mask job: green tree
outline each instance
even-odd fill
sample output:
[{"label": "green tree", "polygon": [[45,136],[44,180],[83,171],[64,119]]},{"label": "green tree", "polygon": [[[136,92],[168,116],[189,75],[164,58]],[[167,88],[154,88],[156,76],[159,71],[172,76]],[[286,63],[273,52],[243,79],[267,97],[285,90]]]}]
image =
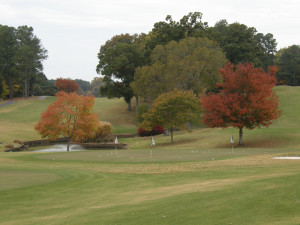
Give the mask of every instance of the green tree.
[{"label": "green tree", "polygon": [[91,83],[87,81],[80,79],[75,79],[74,81],[77,83],[84,92],[85,93],[86,93],[91,90]]},{"label": "green tree", "polygon": [[150,56],[152,51],[156,46],[161,45],[165,45],[172,41],[178,41],[183,39],[187,37],[207,37],[210,35],[208,31],[208,22],[202,22],[202,13],[198,12],[190,12],[189,14],[184,16],[178,21],[174,21],[171,15],[167,15],[164,21],[160,21],[154,24],[153,28],[145,38],[144,36],[145,43],[144,47],[145,57],[145,61],[147,62],[147,66],[151,64]]},{"label": "green tree", "polygon": [[277,44],[272,34],[269,33],[265,35],[261,33],[257,33],[257,30],[253,27],[249,27],[243,24],[237,23],[228,24],[226,20],[222,20],[217,22],[213,28],[213,34],[212,38],[217,41],[226,53],[226,57],[228,58],[231,63],[235,64],[247,62],[253,62],[257,66],[264,67],[265,71],[268,67],[268,66],[273,64]]},{"label": "green tree", "polygon": [[265,35],[261,33],[256,34],[256,38],[258,42],[263,53],[260,58],[262,66],[267,72],[268,67],[274,65],[275,63],[275,57],[277,50],[276,51],[277,45],[276,39],[274,39],[273,34],[268,33]]},{"label": "green tree", "polygon": [[279,82],[279,83],[284,84],[291,85],[293,86],[300,85],[300,46],[298,45],[293,45],[289,47],[281,49],[277,54],[276,65],[278,66],[279,70],[277,74],[277,78]]},{"label": "green tree", "polygon": [[183,17],[180,21],[181,28],[182,27],[185,31],[185,37],[207,37],[209,36],[209,32],[207,32],[209,27],[207,22],[202,22],[202,15],[204,15],[200,12],[191,12],[187,15],[183,16]]},{"label": "green tree", "polygon": [[173,144],[173,133],[175,129],[184,129],[187,122],[194,120],[198,118],[200,113],[200,101],[198,97],[191,91],[186,91],[174,89],[173,91],[160,95],[153,103],[152,108],[149,112],[143,114],[144,119],[141,125],[143,129],[151,130],[155,125],[159,124],[163,126],[170,131],[171,135],[171,141]]},{"label": "green tree", "polygon": [[0,75],[5,78],[7,85],[8,83],[9,89],[9,97],[12,98],[13,96],[13,91],[14,81],[16,78],[17,73],[13,70],[15,70],[16,62],[15,57],[17,49],[16,29],[14,27],[4,26],[0,25]]},{"label": "green tree", "polygon": [[191,37],[179,41],[179,42],[172,41],[166,45],[158,45],[153,51],[151,56],[154,63],[150,66],[144,66],[137,69],[135,75],[135,80],[132,85],[135,94],[145,99],[152,100],[162,93],[171,91],[175,88],[182,90],[192,90],[197,94],[201,93],[207,89],[215,86],[216,82],[220,81],[219,69],[226,63],[226,59],[220,47],[212,41],[206,38],[195,38]]},{"label": "green tree", "polygon": [[0,76],[0,100],[4,98],[6,98],[6,97],[9,93],[8,88],[4,79]]},{"label": "green tree", "polygon": [[[138,50],[137,46],[135,42],[137,35],[122,34],[115,36],[111,39],[106,42],[105,45],[102,45],[98,54],[99,64],[97,65],[96,72],[104,76],[104,80],[107,85],[106,89],[103,89],[102,93],[103,93],[110,97],[124,97],[124,99],[128,104],[128,110],[131,111],[131,100],[134,95],[130,85],[134,78],[134,72],[137,67],[142,65],[144,61],[143,58],[144,56],[142,52]],[[103,90],[107,90],[106,92]]]},{"label": "green tree", "polygon": [[47,58],[47,51],[42,45],[40,39],[35,36],[33,32],[33,28],[26,26],[19,26],[16,32],[16,36],[18,41],[18,48],[16,53],[17,67],[18,70],[22,76],[24,80],[24,93],[25,97],[29,97],[29,92],[30,80],[33,81],[36,79],[31,79],[42,73],[43,69],[42,61]]},{"label": "green tree", "polygon": [[91,82],[91,91],[92,95],[96,97],[100,97],[100,88],[104,86],[105,86],[105,84],[102,77],[95,77]]}]

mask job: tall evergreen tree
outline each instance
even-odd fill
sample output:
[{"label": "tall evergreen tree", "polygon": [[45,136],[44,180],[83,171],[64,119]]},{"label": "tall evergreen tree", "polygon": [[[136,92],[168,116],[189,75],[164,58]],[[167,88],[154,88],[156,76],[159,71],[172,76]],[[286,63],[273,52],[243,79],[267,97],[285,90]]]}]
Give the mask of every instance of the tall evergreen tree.
[{"label": "tall evergreen tree", "polygon": [[[30,79],[32,82],[36,79],[32,79],[42,72],[43,68],[42,61],[47,58],[47,51],[42,45],[40,39],[35,36],[33,32],[33,28],[26,26],[20,26],[17,30],[16,34],[18,42],[18,49],[16,54],[17,60],[17,68],[24,80],[24,94],[27,98],[29,95]],[[33,93],[30,94],[33,95]]]},{"label": "tall evergreen tree", "polygon": [[17,73],[15,72],[16,60],[15,58],[17,49],[16,29],[14,27],[4,26],[0,25],[0,76],[2,75],[9,87],[9,97],[12,98],[13,96],[13,91],[14,81],[17,77]]}]

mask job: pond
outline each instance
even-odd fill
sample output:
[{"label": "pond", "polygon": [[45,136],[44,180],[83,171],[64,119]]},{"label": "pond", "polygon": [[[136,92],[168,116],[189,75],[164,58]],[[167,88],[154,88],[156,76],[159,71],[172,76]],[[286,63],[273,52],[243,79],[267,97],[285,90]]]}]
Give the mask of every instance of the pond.
[{"label": "pond", "polygon": [[[32,151],[35,152],[66,152],[67,150],[67,145],[65,144],[56,144],[58,145],[53,145],[44,147],[40,149],[34,150]],[[71,144],[70,147],[69,151],[85,151],[85,149],[79,145],[73,144]]]}]

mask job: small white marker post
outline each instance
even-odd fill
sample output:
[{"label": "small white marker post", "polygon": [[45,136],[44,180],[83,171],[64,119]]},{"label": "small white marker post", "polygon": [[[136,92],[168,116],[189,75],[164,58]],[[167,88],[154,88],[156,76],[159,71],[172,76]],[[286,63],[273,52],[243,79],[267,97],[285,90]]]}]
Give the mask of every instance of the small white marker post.
[{"label": "small white marker post", "polygon": [[232,155],[233,153],[233,149],[234,139],[232,135],[231,139],[232,149]]},{"label": "small white marker post", "polygon": [[117,153],[119,159],[119,156],[117,148],[118,140],[117,135],[116,135],[114,143],[115,143],[115,149]]},{"label": "small white marker post", "polygon": [[151,148],[150,157],[152,160],[152,147],[155,146],[155,142],[153,137],[151,137]]}]

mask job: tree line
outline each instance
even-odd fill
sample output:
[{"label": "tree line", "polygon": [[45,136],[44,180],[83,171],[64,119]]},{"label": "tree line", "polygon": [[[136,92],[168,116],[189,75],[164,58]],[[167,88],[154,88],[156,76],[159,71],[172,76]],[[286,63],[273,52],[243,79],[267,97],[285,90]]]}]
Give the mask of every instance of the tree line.
[{"label": "tree line", "polygon": [[150,32],[131,35],[127,33],[114,36],[101,46],[98,55],[99,62],[96,68],[96,72],[104,76],[105,86],[101,88],[101,94],[110,97],[123,97],[128,104],[128,109],[131,110],[131,101],[134,96],[138,105],[139,99],[152,102],[158,96],[175,88],[183,90],[192,90],[197,94],[218,88],[215,84],[222,79],[218,70],[228,62],[236,65],[242,63],[251,62],[256,67],[262,68],[267,72],[269,65],[277,65],[279,69],[277,76],[278,84],[295,85],[300,84],[300,46],[296,45],[277,51],[277,42],[271,33],[265,34],[257,32],[256,28],[247,26],[237,22],[230,24],[225,20],[221,20],[213,26],[209,26],[207,22],[202,22],[202,13],[194,12],[184,16],[178,21],[174,21],[171,16],[167,16],[165,21],[156,22]]},{"label": "tree line", "polygon": [[[0,98],[26,97],[36,95],[41,95],[54,96],[57,90],[54,84],[57,81],[52,79],[48,80],[43,71],[43,62],[48,56],[47,50],[43,46],[40,39],[34,34],[34,28],[27,26],[20,26],[16,28],[0,24]],[[86,94],[88,93],[96,97],[100,97],[100,87],[104,85],[101,77],[96,77],[90,82],[80,79],[75,79],[75,81],[79,86],[79,94]]]},{"label": "tree line", "polygon": [[44,76],[43,71],[43,66],[42,62],[47,58],[47,50],[42,45],[40,40],[33,32],[33,28],[26,26],[20,26],[17,28],[0,25],[0,89],[1,98],[7,95],[11,98],[14,96],[14,93],[23,92],[25,97],[33,94],[33,84],[39,79]]}]

